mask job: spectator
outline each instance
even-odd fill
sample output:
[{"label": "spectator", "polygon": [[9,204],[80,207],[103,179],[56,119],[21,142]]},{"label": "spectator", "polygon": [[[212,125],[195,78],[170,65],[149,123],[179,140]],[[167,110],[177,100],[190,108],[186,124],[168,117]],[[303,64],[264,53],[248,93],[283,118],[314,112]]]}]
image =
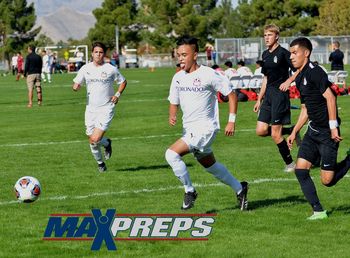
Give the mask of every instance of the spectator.
[{"label": "spectator", "polygon": [[333,52],[330,54],[329,59],[330,63],[331,61],[331,70],[344,70],[344,67],[343,62],[344,56],[343,52],[339,49],[340,45],[341,44],[337,41],[336,41],[332,44],[333,48]]},{"label": "spectator", "polygon": [[23,68],[24,60],[22,54],[21,56],[21,52],[18,52],[17,57],[17,72],[16,81],[18,81],[19,80],[22,75],[23,77]]},{"label": "spectator", "polygon": [[30,108],[32,107],[33,91],[34,87],[36,87],[38,104],[40,106],[42,103],[42,96],[41,79],[42,63],[42,59],[39,55],[35,53],[35,49],[36,47],[32,45],[28,47],[28,53],[29,53],[26,58],[24,73],[24,76],[27,77],[28,97],[28,103],[27,107]]},{"label": "spectator", "polygon": [[[45,49],[44,51],[43,49],[42,54],[42,70],[41,77],[44,82],[49,81],[47,82],[51,83],[51,78],[50,69],[51,65],[50,62],[50,58]],[[47,81],[46,79],[47,77]]]},{"label": "spectator", "polygon": [[263,61],[261,60],[257,60],[256,63],[256,68],[254,72],[254,75],[263,75],[261,71],[262,71]]},{"label": "spectator", "polygon": [[227,68],[224,72],[227,78],[229,79],[234,76],[238,74],[237,73],[236,69],[233,68],[233,65],[231,61],[226,61],[224,64]]},{"label": "spectator", "polygon": [[15,53],[12,57],[11,61],[12,73],[14,75],[18,74],[17,73],[17,59],[18,57]]},{"label": "spectator", "polygon": [[245,66],[245,62],[242,60],[240,60],[237,64],[237,73],[241,76],[249,75],[253,75],[252,70],[251,72],[250,68]]}]

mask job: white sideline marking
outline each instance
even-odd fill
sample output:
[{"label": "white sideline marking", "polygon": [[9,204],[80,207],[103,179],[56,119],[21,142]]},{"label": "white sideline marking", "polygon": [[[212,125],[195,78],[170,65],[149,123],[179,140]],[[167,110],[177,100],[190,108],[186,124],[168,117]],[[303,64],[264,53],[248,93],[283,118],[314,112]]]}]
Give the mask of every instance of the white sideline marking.
[{"label": "white sideline marking", "polygon": [[[166,191],[179,189],[183,189],[183,186],[179,185],[180,186],[160,187],[162,188],[149,189],[145,188],[136,190],[123,190],[115,192],[104,192],[88,194],[89,195],[73,196],[64,195],[62,196],[56,196],[44,198],[38,198],[43,201],[60,200],[76,200],[85,199],[93,197],[106,196],[114,195],[133,194],[143,193],[162,192]],[[296,179],[288,178],[263,178],[259,179],[256,179],[249,182],[249,184],[257,184],[273,182],[283,182],[296,181]],[[209,184],[192,184],[198,188],[213,187],[217,187],[226,186],[225,184],[221,183],[213,183]],[[0,205],[7,205],[12,204],[19,203],[19,201],[7,201],[5,202],[0,202]]]},{"label": "white sideline marking", "polygon": [[[84,143],[88,141],[86,140],[74,140],[76,141],[71,141],[51,142],[40,142],[28,143],[8,144],[0,144],[0,148],[3,147],[20,147],[31,146],[50,145],[70,144],[75,143]],[[141,139],[148,139],[157,138],[172,137],[179,136],[183,135],[178,133],[176,134],[170,134],[158,135],[138,136],[124,137],[120,137],[110,138],[113,140],[117,140],[115,141],[122,140]],[[243,129],[239,130],[236,130],[236,132],[248,132],[255,131],[255,129]]]}]

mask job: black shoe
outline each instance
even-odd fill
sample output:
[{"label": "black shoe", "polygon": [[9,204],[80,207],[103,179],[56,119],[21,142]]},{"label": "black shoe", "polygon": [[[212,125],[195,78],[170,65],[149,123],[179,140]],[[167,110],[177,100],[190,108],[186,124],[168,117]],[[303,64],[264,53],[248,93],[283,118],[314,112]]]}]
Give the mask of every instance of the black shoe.
[{"label": "black shoe", "polygon": [[191,208],[194,207],[194,203],[196,199],[198,194],[197,193],[196,191],[192,192],[188,192],[184,194],[184,199],[183,204],[181,208],[182,210],[186,210]]},{"label": "black shoe", "polygon": [[107,147],[105,147],[105,151],[104,154],[105,160],[111,159],[110,158],[112,154],[112,141],[109,139],[106,140],[109,142],[109,143]]},{"label": "black shoe", "polygon": [[104,173],[102,172],[106,172],[107,168],[104,162],[100,163],[102,164],[98,164],[98,168],[99,172]]},{"label": "black shoe", "polygon": [[248,183],[244,181],[242,183],[241,181],[242,189],[241,191],[238,195],[237,193],[237,198],[240,209],[241,210],[247,210],[248,206],[248,201],[247,197],[248,189]]}]

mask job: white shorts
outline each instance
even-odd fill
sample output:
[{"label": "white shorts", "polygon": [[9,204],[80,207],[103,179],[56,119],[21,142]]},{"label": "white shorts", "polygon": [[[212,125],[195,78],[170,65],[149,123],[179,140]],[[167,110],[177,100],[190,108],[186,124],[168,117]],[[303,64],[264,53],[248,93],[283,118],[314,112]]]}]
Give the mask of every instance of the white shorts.
[{"label": "white shorts", "polygon": [[197,130],[193,130],[189,129],[185,130],[184,128],[183,136],[181,138],[188,146],[191,153],[198,159],[199,159],[206,156],[212,152],[211,146],[213,142],[216,137],[218,130],[201,132]]},{"label": "white shorts", "polygon": [[92,109],[87,107],[85,113],[85,119],[86,133],[88,136],[93,134],[94,129],[97,128],[102,130],[105,131],[108,129],[111,122],[114,116],[115,110],[115,104],[111,103],[110,104],[100,107]]}]

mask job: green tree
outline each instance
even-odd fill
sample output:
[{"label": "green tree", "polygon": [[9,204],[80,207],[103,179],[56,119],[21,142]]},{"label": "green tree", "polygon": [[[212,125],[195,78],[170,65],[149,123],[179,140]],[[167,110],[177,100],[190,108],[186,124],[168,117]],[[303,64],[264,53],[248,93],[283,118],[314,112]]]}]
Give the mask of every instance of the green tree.
[{"label": "green tree", "polygon": [[334,36],[339,35],[350,35],[350,2],[342,0],[328,0],[323,2],[319,9],[320,13],[319,19],[317,24],[317,28],[315,34],[322,35],[330,35]]},{"label": "green tree", "polygon": [[262,36],[264,25],[272,23],[278,25],[281,29],[281,35],[285,36],[304,35],[310,35],[316,28],[317,18],[319,14],[318,9],[322,1],[318,0],[272,0],[267,1],[263,0],[240,0],[237,10],[242,24],[245,37],[256,36]]},{"label": "green tree", "polygon": [[138,28],[134,21],[135,17],[137,13],[137,5],[136,0],[106,0],[102,3],[102,7],[94,10],[93,13],[96,18],[96,22],[95,27],[89,30],[88,37],[91,42],[96,41],[100,41],[105,43],[107,47],[112,48],[116,45],[115,38],[115,29],[117,24],[120,32],[119,40],[121,45],[131,45],[139,41],[138,32]]},{"label": "green tree", "polygon": [[4,55],[5,59],[10,63],[10,55],[18,51],[23,50],[28,43],[33,41],[35,36],[40,32],[40,28],[33,30],[33,27],[36,19],[34,5],[33,3],[27,6],[27,0],[0,0],[0,18],[1,16],[0,25],[2,35],[0,35],[2,37],[3,45],[1,51]]}]

